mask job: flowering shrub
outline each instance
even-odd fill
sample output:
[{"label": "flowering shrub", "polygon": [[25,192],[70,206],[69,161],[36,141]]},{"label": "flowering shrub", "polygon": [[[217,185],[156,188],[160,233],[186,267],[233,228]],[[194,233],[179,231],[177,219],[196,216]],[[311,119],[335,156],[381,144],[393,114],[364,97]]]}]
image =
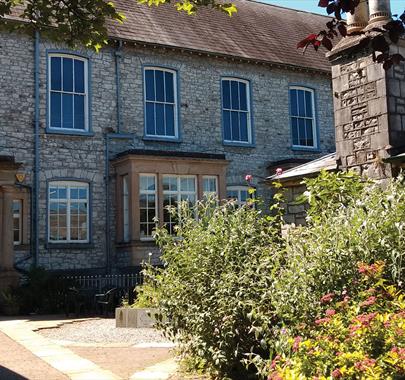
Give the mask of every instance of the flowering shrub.
[{"label": "flowering shrub", "polygon": [[302,334],[294,337],[284,336],[287,348],[269,363],[269,380],[284,379],[386,379],[384,380],[405,378],[405,297],[404,292],[393,285],[389,285],[382,277],[384,262],[378,262],[370,265],[360,264],[358,268],[359,273],[362,277],[358,287],[359,292],[353,291],[353,299],[346,291],[342,294],[327,294],[320,300],[325,306],[323,313],[311,324],[305,327]]}]

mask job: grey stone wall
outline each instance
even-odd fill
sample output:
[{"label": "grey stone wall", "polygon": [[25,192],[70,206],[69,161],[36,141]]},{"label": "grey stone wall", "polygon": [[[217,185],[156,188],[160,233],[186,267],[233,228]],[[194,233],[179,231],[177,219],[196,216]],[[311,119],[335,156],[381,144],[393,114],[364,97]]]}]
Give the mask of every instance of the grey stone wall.
[{"label": "grey stone wall", "polygon": [[[132,140],[115,140],[111,142],[111,156],[130,148],[154,149],[176,151],[215,153],[224,153],[230,162],[227,179],[228,184],[243,185],[245,173],[252,174],[258,187],[258,195],[268,199],[271,193],[260,181],[269,174],[266,169],[270,162],[295,157],[313,158],[334,150],[334,134],[331,83],[327,76],[217,58],[200,56],[183,52],[157,48],[137,47],[125,45],[120,62],[121,70],[122,132],[133,135]],[[71,136],[46,133],[46,55],[48,49],[58,49],[66,51],[66,47],[45,41],[40,42],[40,201],[40,249],[39,264],[51,269],[69,269],[102,268],[106,265],[106,223],[105,132],[117,131],[115,64],[115,49],[107,48],[98,53],[80,50],[89,57],[91,68],[91,121],[93,136]],[[24,165],[23,169],[27,174],[26,185],[32,185],[34,112],[34,41],[30,36],[2,33],[0,47],[0,154],[12,155]],[[92,211],[92,242],[88,246],[77,248],[71,246],[52,248],[46,243],[47,213],[47,181],[63,178],[87,180],[91,183]],[[143,87],[142,74],[143,64],[169,67],[177,70],[179,79],[181,143],[143,141]],[[252,108],[254,123],[255,146],[247,148],[224,146],[222,142],[220,83],[221,76],[233,76],[250,80],[252,88]],[[315,90],[318,125],[320,133],[320,152],[292,151],[289,116],[288,89],[290,84],[308,86]],[[125,265],[126,257],[114,252],[115,213],[113,201],[115,196],[114,173],[111,172],[110,194],[111,230],[112,254],[115,259]]]}]

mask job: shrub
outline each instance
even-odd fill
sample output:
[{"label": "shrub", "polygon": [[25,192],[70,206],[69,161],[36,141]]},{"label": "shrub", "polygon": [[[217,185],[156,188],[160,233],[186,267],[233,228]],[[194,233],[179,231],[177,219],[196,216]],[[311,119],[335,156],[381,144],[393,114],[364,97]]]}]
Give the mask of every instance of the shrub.
[{"label": "shrub", "polygon": [[362,279],[358,287],[359,292],[354,291],[353,296],[348,292],[341,294],[327,294],[321,300],[324,305],[323,313],[299,335],[292,337],[284,334],[285,348],[269,365],[269,379],[356,379],[399,379],[405,377],[405,296],[403,292],[382,278],[383,262],[378,262],[371,265],[360,264],[359,271]]},{"label": "shrub", "polygon": [[310,206],[307,226],[291,230],[285,239],[281,237],[281,222],[277,203],[271,207],[275,216],[266,215],[258,208],[247,206],[236,208],[231,202],[214,207],[212,202],[198,203],[196,211],[183,204],[180,209],[177,236],[170,236],[165,229],[159,229],[156,236],[163,252],[162,260],[166,266],[162,269],[148,269],[149,279],[159,291],[159,307],[162,314],[158,326],[172,339],[178,341],[180,351],[196,368],[205,370],[220,378],[247,378],[252,372],[263,378],[268,376],[269,359],[285,349],[283,330],[295,335],[323,310],[322,297],[326,294],[340,294],[355,286],[358,278],[357,263],[362,262],[370,263],[385,260],[383,277],[394,284],[403,281],[404,272],[403,257],[405,250],[405,189],[401,179],[388,181],[383,187],[369,181],[364,181],[354,173],[322,173],[318,178],[305,181],[308,189],[305,196]]}]

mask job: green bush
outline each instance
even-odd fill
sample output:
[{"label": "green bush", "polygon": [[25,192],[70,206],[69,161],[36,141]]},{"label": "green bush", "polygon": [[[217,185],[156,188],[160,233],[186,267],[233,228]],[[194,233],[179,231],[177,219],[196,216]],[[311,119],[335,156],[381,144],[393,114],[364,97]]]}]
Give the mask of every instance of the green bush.
[{"label": "green bush", "polygon": [[269,366],[269,379],[312,379],[380,379],[389,380],[405,378],[405,293],[381,278],[384,262],[378,262],[371,265],[361,264],[358,269],[361,280],[358,286],[359,292],[347,292],[341,294],[329,293],[322,298],[324,306],[323,313],[299,335],[295,336],[284,335],[284,350],[279,352],[277,357],[273,359]]},{"label": "green bush", "polygon": [[[384,277],[399,285],[404,275],[403,257],[405,250],[405,189],[401,179],[389,181],[382,187],[350,173],[331,174],[324,172],[318,178],[305,181],[308,189],[305,196],[310,206],[307,226],[291,230],[285,238],[281,238],[281,223],[278,204],[272,206],[272,217],[249,205],[238,208],[230,202],[213,208],[213,202],[198,203],[196,210],[181,205],[177,236],[169,236],[165,229],[158,229],[156,237],[162,249],[165,269],[146,269],[153,287],[159,290],[159,307],[162,314],[159,326],[172,340],[177,340],[181,354],[196,368],[206,371],[219,378],[236,378],[247,379],[252,373],[262,378],[267,378],[270,359],[283,349],[283,329],[295,334],[322,311],[321,299],[323,294],[344,292],[348,286],[353,287],[358,276],[357,266],[359,262],[372,263],[379,260],[386,261]],[[278,193],[274,199],[281,199]]]}]

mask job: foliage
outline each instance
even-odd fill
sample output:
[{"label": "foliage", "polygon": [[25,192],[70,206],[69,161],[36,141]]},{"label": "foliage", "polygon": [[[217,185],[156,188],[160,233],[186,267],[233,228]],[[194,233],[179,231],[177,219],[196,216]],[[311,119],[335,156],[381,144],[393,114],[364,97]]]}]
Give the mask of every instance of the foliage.
[{"label": "foliage", "polygon": [[[383,67],[387,70],[395,64],[398,64],[405,59],[402,55],[397,53],[390,54],[390,45],[398,43],[399,39],[404,37],[405,33],[405,12],[401,15],[388,22],[380,28],[372,28],[371,31],[364,31],[352,33],[350,35],[365,35],[358,46],[359,50],[369,45],[373,52],[373,58],[375,62],[383,63]],[[319,0],[318,6],[326,9],[328,15],[334,14],[334,18],[326,23],[326,29],[322,30],[318,33],[311,34],[297,44],[297,48],[301,48],[304,52],[310,44],[316,51],[322,46],[330,51],[333,47],[333,39],[340,36],[344,38],[348,35],[346,23],[342,18],[342,13],[349,13],[354,14],[356,8],[359,4],[361,0]]]},{"label": "foliage", "polygon": [[[358,276],[357,263],[372,263],[383,259],[386,263],[383,276],[390,283],[400,284],[405,276],[403,258],[405,251],[405,189],[402,178],[388,181],[383,187],[370,181],[364,181],[354,173],[322,173],[318,178],[306,180],[307,190],[305,196],[310,206],[307,226],[291,229],[286,238],[281,237],[280,211],[277,204],[272,206],[273,215],[264,215],[260,209],[247,206],[237,208],[230,203],[217,206],[199,203],[196,211],[183,205],[180,210],[180,224],[175,237],[169,236],[165,229],[158,230],[157,239],[162,249],[165,268],[149,273],[160,293],[159,305],[162,315],[158,325],[169,338],[178,341],[181,352],[198,369],[203,369],[220,378],[247,378],[252,372],[267,378],[270,358],[284,349],[282,330],[287,329],[290,334],[297,334],[325,309],[320,299],[326,294],[341,294],[350,290],[355,297]],[[282,201],[279,192],[274,199]]]},{"label": "foliage", "polygon": [[148,272],[158,288],[161,295],[159,305],[161,313],[158,324],[168,337],[178,342],[181,352],[196,369],[204,369],[215,375],[235,378],[238,374],[244,379],[248,378],[241,361],[245,352],[266,353],[256,338],[250,315],[253,305],[260,302],[261,293],[257,291],[257,284],[268,279],[263,271],[270,271],[274,263],[275,248],[281,244],[280,232],[280,221],[278,217],[264,216],[261,211],[249,205],[238,208],[233,201],[217,206],[214,200],[206,202],[199,202],[195,209],[191,209],[185,204],[180,205],[177,236],[170,236],[165,228],[158,230],[156,235],[157,241],[163,250],[162,259],[166,268],[157,269],[155,274]]},{"label": "foliage", "polygon": [[55,274],[53,274],[41,267],[32,267],[27,274],[24,282],[16,291],[19,297],[21,303],[20,308],[23,313],[51,313],[63,311],[64,306],[64,297],[69,286],[75,285],[70,281],[58,278]]},{"label": "foliage", "polygon": [[405,377],[405,293],[381,278],[384,262],[377,262],[371,265],[361,264],[358,268],[361,281],[355,288],[340,295],[334,293],[323,295],[324,306],[322,315],[302,331],[300,335],[290,337],[286,330],[282,338],[285,347],[269,364],[269,379],[352,379],[397,379]]},{"label": "foliage", "polygon": [[7,288],[9,289],[2,290],[0,293],[0,305],[15,306],[19,306],[20,304],[20,300],[16,291],[14,288]]},{"label": "foliage", "polygon": [[[127,17],[117,9],[112,1],[94,0],[0,0],[0,26],[13,30],[20,30],[39,31],[44,35],[54,40],[66,43],[70,46],[83,45],[98,50],[108,43],[107,21],[111,20],[122,24]],[[233,4],[214,0],[176,0],[172,2],[178,11],[183,11],[193,15],[201,6],[207,6],[231,15],[236,12],[236,8]],[[170,0],[138,0],[139,2],[150,6],[170,3]],[[25,22],[15,22],[15,16],[19,17]],[[10,14],[14,16],[14,20],[9,18]]]}]

